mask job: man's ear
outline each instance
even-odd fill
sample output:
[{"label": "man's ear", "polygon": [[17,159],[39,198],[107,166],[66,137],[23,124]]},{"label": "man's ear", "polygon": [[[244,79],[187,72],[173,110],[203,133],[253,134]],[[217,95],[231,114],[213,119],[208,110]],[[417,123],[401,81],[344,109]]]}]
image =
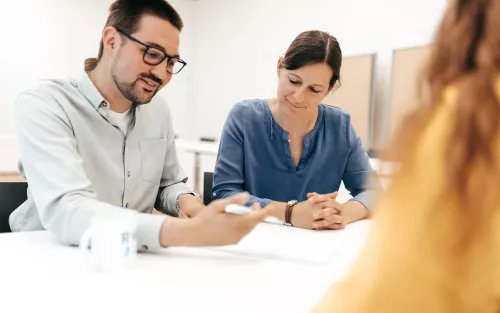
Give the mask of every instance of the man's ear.
[{"label": "man's ear", "polygon": [[117,31],[114,27],[110,26],[108,26],[103,30],[102,37],[104,51],[102,52],[105,54],[113,54],[115,49],[119,43],[121,39],[118,32]]}]

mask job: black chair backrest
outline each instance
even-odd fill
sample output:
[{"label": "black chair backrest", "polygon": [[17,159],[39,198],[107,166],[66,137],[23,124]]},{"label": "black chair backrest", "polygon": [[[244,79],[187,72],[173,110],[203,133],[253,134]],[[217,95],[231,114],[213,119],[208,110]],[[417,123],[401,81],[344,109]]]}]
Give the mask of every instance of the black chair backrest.
[{"label": "black chair backrest", "polygon": [[9,219],[10,214],[18,207],[27,200],[27,190],[28,184],[25,182],[0,182],[0,233],[10,232]]},{"label": "black chair backrest", "polygon": [[204,178],[203,197],[203,201],[205,205],[208,205],[212,200],[213,175],[214,176],[213,172],[204,172]]}]

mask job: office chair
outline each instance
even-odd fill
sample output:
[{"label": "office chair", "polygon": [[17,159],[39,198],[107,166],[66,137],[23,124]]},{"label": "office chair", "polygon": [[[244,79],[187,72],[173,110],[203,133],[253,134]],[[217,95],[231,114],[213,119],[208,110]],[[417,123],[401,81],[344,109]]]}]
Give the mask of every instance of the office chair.
[{"label": "office chair", "polygon": [[18,207],[27,200],[27,190],[28,184],[25,182],[0,182],[0,233],[10,232],[9,219],[10,214]]},{"label": "office chair", "polygon": [[208,205],[212,200],[213,175],[214,176],[213,172],[204,172],[204,178],[203,197],[203,201],[205,205]]}]

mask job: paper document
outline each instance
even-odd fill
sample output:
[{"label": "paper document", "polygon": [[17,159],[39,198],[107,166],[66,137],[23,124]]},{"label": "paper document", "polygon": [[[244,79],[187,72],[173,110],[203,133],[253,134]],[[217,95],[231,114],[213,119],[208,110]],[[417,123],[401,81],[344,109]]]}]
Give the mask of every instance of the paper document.
[{"label": "paper document", "polygon": [[212,249],[256,257],[270,258],[274,259],[322,264],[329,262],[335,255],[342,244],[344,235],[344,231],[337,231],[333,230],[321,231],[308,230],[282,225],[267,223],[261,223],[250,233],[245,237],[236,245],[209,248]]}]

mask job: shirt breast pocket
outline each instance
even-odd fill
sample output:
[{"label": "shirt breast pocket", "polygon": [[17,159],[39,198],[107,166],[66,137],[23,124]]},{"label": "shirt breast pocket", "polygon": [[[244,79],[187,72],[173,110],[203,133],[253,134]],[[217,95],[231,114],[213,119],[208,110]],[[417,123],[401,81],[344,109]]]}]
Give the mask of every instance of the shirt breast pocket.
[{"label": "shirt breast pocket", "polygon": [[147,140],[139,141],[139,145],[141,157],[141,174],[143,180],[155,184],[160,183],[161,178],[165,161],[166,147],[167,145],[166,138],[159,139]]}]

